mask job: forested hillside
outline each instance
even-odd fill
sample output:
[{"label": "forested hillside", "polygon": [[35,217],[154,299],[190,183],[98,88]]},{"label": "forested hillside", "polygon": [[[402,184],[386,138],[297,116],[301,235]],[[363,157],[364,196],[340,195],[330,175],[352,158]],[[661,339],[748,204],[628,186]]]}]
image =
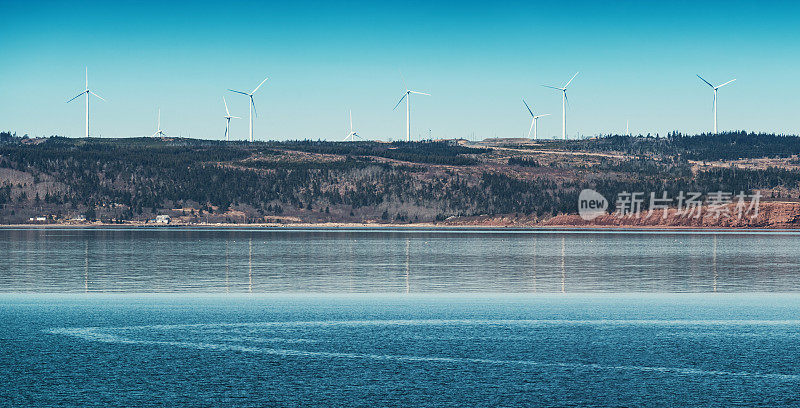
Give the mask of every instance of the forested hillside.
[{"label": "forested hillside", "polygon": [[[297,141],[250,143],[167,138],[109,139],[19,138],[9,133],[0,133],[0,223],[25,223],[32,217],[45,217],[49,223],[83,217],[111,222],[152,219],[160,213],[188,222],[433,222],[452,218],[484,215],[519,214],[539,219],[577,211],[577,194],[584,188],[594,188],[612,200],[622,191],[660,192],[697,191],[762,191],[766,199],[797,199],[800,177],[795,156],[800,150],[798,137],[736,134],[690,137],[674,134],[666,138],[613,136],[569,142],[468,144],[464,141],[414,142],[410,143]],[[762,168],[730,165],[703,166],[693,160],[760,158],[777,160]]]},{"label": "forested hillside", "polygon": [[717,134],[685,135],[678,132],[673,132],[664,137],[658,137],[649,135],[642,137],[611,135],[597,139],[569,142],[565,147],[572,150],[601,151],[613,151],[639,155],[644,154],[678,156],[691,160],[733,160],[745,158],[759,158],[763,157],[784,158],[800,154],[800,138],[793,136],[759,133],[737,132],[728,132]]}]

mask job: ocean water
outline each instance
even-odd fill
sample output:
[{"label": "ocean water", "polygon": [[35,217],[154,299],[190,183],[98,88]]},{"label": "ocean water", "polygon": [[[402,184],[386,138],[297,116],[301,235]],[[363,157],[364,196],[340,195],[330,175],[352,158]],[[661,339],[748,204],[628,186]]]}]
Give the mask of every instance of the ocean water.
[{"label": "ocean water", "polygon": [[473,295],[276,295],[6,295],[0,296],[0,400],[3,406],[143,407],[270,406],[706,406],[799,406],[800,396],[800,297],[793,295],[698,294]]},{"label": "ocean water", "polygon": [[413,406],[533,406],[800,407],[800,295],[797,291],[799,235],[788,232],[703,233],[683,232],[624,232],[286,231],[136,230],[0,230],[0,357],[0,406],[22,407]]},{"label": "ocean water", "polygon": [[0,292],[24,292],[257,293],[316,292],[339,293],[475,293],[696,292],[800,292],[800,231],[557,231],[350,230],[228,229],[131,228],[127,229],[0,229]]}]

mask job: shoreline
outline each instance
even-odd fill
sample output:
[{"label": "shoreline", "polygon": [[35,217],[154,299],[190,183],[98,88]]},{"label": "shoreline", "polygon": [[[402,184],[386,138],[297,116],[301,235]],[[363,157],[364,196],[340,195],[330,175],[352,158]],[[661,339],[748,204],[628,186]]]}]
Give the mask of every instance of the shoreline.
[{"label": "shoreline", "polygon": [[484,223],[466,224],[421,223],[403,224],[365,223],[299,223],[289,224],[267,223],[240,224],[232,223],[216,223],[212,224],[198,223],[173,223],[167,224],[145,223],[87,223],[83,224],[69,223],[50,223],[46,224],[10,224],[0,225],[0,230],[7,229],[112,229],[116,228],[121,229],[246,229],[285,230],[296,229],[319,230],[331,229],[350,230],[410,230],[423,229],[446,230],[482,230],[537,231],[559,230],[588,231],[606,230],[613,231],[762,231],[800,231],[800,227],[795,228],[783,226],[756,226],[662,225],[620,225],[586,224],[577,225],[563,224],[545,224],[541,225],[519,224],[504,224],[488,225]]}]

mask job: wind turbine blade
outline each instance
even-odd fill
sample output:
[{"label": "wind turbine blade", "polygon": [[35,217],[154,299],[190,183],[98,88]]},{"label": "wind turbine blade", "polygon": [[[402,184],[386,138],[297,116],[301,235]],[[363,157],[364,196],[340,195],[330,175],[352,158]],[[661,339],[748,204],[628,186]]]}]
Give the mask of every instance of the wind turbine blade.
[{"label": "wind turbine blade", "polygon": [[532,118],[532,119],[528,134],[528,138],[530,138],[533,127],[534,127],[536,117]]},{"label": "wind turbine blade", "polygon": [[234,118],[239,119],[242,117],[230,116],[229,117],[230,118]]},{"label": "wind turbine blade", "polygon": [[93,95],[104,101],[106,101],[106,100],[95,93],[91,91],[87,91],[89,92]]},{"label": "wind turbine blade", "polygon": [[547,85],[541,85],[544,87],[558,90],[562,91],[565,89],[561,88]]},{"label": "wind turbine blade", "polygon": [[549,116],[552,114],[544,114],[535,116],[533,117],[537,119],[539,118],[547,116]]},{"label": "wind turbine blade", "polygon": [[151,137],[154,137],[160,133],[162,132],[158,131],[154,133]]},{"label": "wind turbine blade", "polygon": [[407,94],[408,93],[404,93],[403,97],[401,97],[401,98],[398,102],[393,109],[394,110],[399,106],[402,101],[406,98]]},{"label": "wind turbine blade", "polygon": [[709,86],[712,88],[714,88],[714,86],[703,78],[698,74],[697,73],[697,77],[707,84]]},{"label": "wind turbine blade", "polygon": [[566,89],[572,81],[577,76],[579,72],[576,72],[570,80],[565,84],[563,88]]},{"label": "wind turbine blade", "polygon": [[269,78],[267,77],[250,93],[253,94],[262,86],[264,82],[266,82]]},{"label": "wind turbine blade", "polygon": [[71,99],[66,102],[67,103],[68,103],[76,99],[86,93],[88,91],[84,91],[80,93]]},{"label": "wind turbine blade", "polygon": [[733,79],[720,85],[715,88],[718,89],[722,87],[735,81],[737,80],[735,79]]},{"label": "wind turbine blade", "polygon": [[522,100],[526,107],[530,113],[531,116],[534,117],[534,114],[531,109],[523,98]]},{"label": "wind turbine blade", "polygon": [[352,115],[352,110],[349,110],[350,127],[350,131],[352,134],[353,130]]},{"label": "wind turbine blade", "polygon": [[224,103],[226,112],[226,116],[230,116],[229,111],[227,105],[227,103],[224,97],[224,95],[222,98]]},{"label": "wind turbine blade", "polygon": [[252,105],[254,114],[257,118],[257,112],[253,97],[250,94],[250,101]]},{"label": "wind turbine blade", "polygon": [[241,94],[245,95],[250,96],[248,93],[240,91],[233,90],[231,89],[227,89],[232,92]]},{"label": "wind turbine blade", "polygon": [[409,90],[409,92],[416,94],[424,95],[428,96],[432,96],[428,93],[421,92],[415,91],[413,91]]}]

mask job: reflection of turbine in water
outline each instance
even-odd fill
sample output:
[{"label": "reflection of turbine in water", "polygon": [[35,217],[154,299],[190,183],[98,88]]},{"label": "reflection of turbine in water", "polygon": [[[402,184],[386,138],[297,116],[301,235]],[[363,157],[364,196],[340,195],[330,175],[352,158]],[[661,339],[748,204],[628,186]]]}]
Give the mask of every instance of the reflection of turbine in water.
[{"label": "reflection of turbine in water", "polygon": [[561,292],[565,294],[565,237],[562,237],[561,246],[561,274],[562,272],[561,281]]},{"label": "reflection of turbine in water", "polygon": [[713,279],[713,291],[717,293],[717,280],[718,276],[717,269],[717,235],[713,235],[713,250],[712,257]]},{"label": "reflection of turbine in water", "polygon": [[248,274],[249,280],[249,292],[252,293],[252,288],[253,284],[252,277],[252,238],[250,238],[249,241],[249,270]]},{"label": "reflection of turbine in water", "polygon": [[350,257],[349,262],[349,291],[352,292],[354,291],[353,287],[354,277],[354,267],[355,262],[354,255],[354,246],[357,240],[350,240],[349,251]]},{"label": "reflection of turbine in water", "polygon": [[89,269],[88,248],[88,239],[85,244],[85,276],[84,285],[85,293],[88,293],[88,273]]},{"label": "reflection of turbine in water", "polygon": [[229,293],[229,242],[226,238],[226,248],[225,257],[226,261],[225,278],[225,283],[226,293]]},{"label": "reflection of turbine in water", "polygon": [[410,239],[406,237],[406,241],[405,256],[406,256],[405,263],[405,281],[406,285],[405,292],[406,294],[410,293]]},{"label": "reflection of turbine in water", "polygon": [[537,279],[536,272],[537,274],[536,267],[536,251],[537,239],[534,235],[533,250],[533,292],[536,292],[537,288],[537,284],[536,279]]}]

